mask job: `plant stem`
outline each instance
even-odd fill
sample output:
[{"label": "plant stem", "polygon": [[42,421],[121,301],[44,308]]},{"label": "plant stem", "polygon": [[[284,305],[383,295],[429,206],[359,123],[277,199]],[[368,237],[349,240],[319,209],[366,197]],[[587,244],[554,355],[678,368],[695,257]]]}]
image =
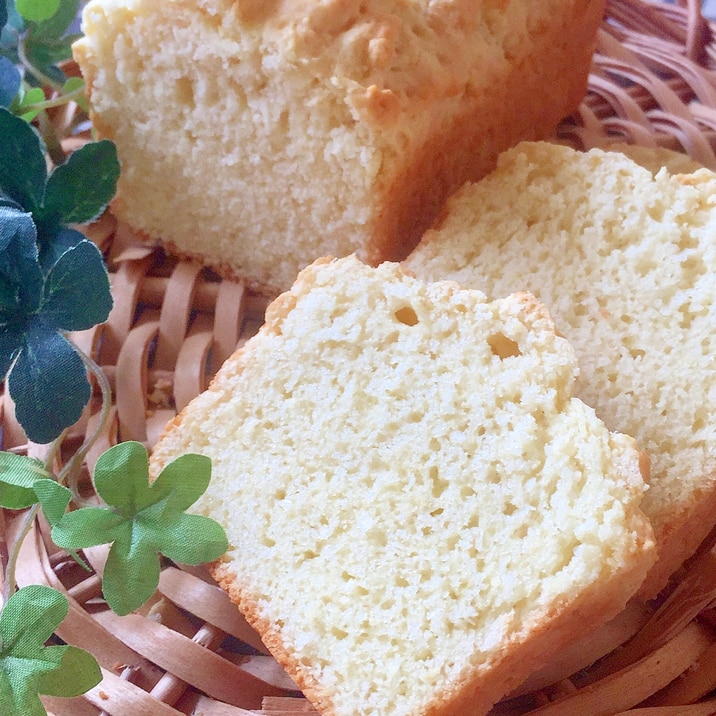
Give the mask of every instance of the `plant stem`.
[{"label": "plant stem", "polygon": [[58,166],[64,163],[66,156],[58,138],[53,125],[49,119],[45,111],[41,111],[37,116],[41,134],[45,143],[47,151],[54,165]]},{"label": "plant stem", "polygon": [[23,105],[22,110],[24,112],[40,111],[56,107],[62,106],[78,99],[81,99],[84,95],[84,87],[80,87],[64,94],[58,94],[51,99],[44,100],[44,101],[26,105]]},{"label": "plant stem", "polygon": [[25,44],[26,36],[22,35],[19,39],[17,45],[17,49],[18,57],[23,66],[41,85],[57,91],[61,91],[62,85],[45,74],[35,66],[30,60],[25,50]]},{"label": "plant stem", "polygon": [[8,555],[8,562],[5,575],[5,581],[3,593],[3,605],[6,604],[10,597],[14,593],[16,585],[16,568],[21,546],[24,540],[27,536],[38,513],[40,508],[39,503],[35,503],[27,512],[25,516],[20,530]]},{"label": "plant stem", "polygon": [[111,388],[105,374],[93,359],[75,346],[76,351],[89,371],[93,374],[99,386],[102,397],[102,405],[98,423],[92,434],[86,438],[81,446],[68,461],[58,475],[58,481],[61,485],[66,482],[73,495],[73,499],[79,506],[86,506],[90,503],[79,494],[79,478],[81,466],[88,452],[98,439],[106,425],[108,420],[111,406]]}]

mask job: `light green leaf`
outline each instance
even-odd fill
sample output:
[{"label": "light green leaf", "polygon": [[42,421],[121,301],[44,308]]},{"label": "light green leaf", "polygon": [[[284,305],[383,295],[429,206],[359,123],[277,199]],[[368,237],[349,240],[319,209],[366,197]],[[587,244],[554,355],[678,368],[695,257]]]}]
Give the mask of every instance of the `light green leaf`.
[{"label": "light green leaf", "polygon": [[[104,596],[111,609],[120,615],[130,614],[150,598],[158,586],[160,573],[160,562],[158,554],[158,547],[148,536],[147,531],[135,524],[127,524],[127,528],[122,536],[113,543],[105,566],[102,585]],[[126,588],[131,584],[131,589]]]},{"label": "light green leaf", "polygon": [[38,501],[33,487],[38,481],[49,477],[48,473],[44,470],[41,461],[7,452],[0,452],[0,506],[10,509],[22,509],[30,506]]},{"label": "light green leaf", "polygon": [[185,510],[195,503],[208,487],[211,474],[211,461],[207,456],[196,454],[186,454],[178,457],[165,467],[152,486],[153,500],[170,499],[173,510]]},{"label": "light green leaf", "polygon": [[26,122],[32,121],[39,113],[39,109],[35,107],[46,100],[45,96],[42,88],[34,87],[22,92],[19,100],[13,109],[18,112],[21,118]]},{"label": "light green leaf", "polygon": [[27,21],[40,22],[51,19],[57,12],[60,7],[60,0],[16,0],[15,5],[17,12]]},{"label": "light green leaf", "polygon": [[77,94],[74,101],[78,104],[80,108],[86,112],[90,111],[89,103],[85,93],[78,90],[84,90],[85,84],[84,79],[79,77],[70,77],[65,83],[62,90],[62,95],[68,95],[77,92]]},{"label": "light green leaf", "polygon": [[34,491],[41,505],[46,518],[50,525],[55,525],[64,515],[68,507],[72,497],[71,491],[65,487],[50,479],[36,481],[33,486]]},{"label": "light green leaf", "polygon": [[46,642],[66,616],[69,606],[66,597],[52,588],[42,585],[31,585],[16,592],[8,601],[0,614],[0,701],[3,705],[3,716],[38,716],[45,713],[38,694],[73,696],[83,693],[101,681],[101,671],[93,657],[79,649],[68,646],[44,646]]},{"label": "light green leaf", "polygon": [[227,550],[228,546],[226,535],[222,527],[215,521],[202,515],[182,514],[179,519],[164,528],[164,535],[168,538],[164,544],[163,552],[168,558],[178,562],[193,565],[203,564],[217,559]]},{"label": "light green leaf", "polygon": [[[57,669],[42,674],[39,680],[38,689],[40,694],[52,696],[69,697],[79,696],[97,685],[102,678],[100,669],[94,657],[86,651],[74,646],[68,645],[51,648],[62,649],[61,658]],[[74,676],[70,679],[66,678],[68,673]]]},{"label": "light green leaf", "polygon": [[51,535],[54,543],[60,548],[69,549],[81,549],[111,542],[122,534],[127,521],[123,516],[105,508],[99,507],[87,507],[64,514],[60,520],[54,524]]},{"label": "light green leaf", "polygon": [[149,482],[147,452],[139,442],[127,441],[111,448],[100,457],[95,466],[94,482],[97,493],[107,503],[107,508],[84,508],[67,513],[53,526],[52,536],[57,546],[69,549],[78,549],[108,542],[112,543],[103,576],[103,592],[106,601],[115,612],[121,615],[134,611],[152,595],[158,584],[160,569],[159,555],[163,554],[178,561],[195,564],[216,559],[227,549],[227,539],[221,526],[209,518],[185,514],[184,510],[192,505],[207,488],[210,476],[210,461],[205,457],[194,455],[182,456],[166,467],[153,484]]},{"label": "light green leaf", "polygon": [[96,464],[94,480],[97,492],[107,504],[114,507],[125,516],[132,517],[151,504],[152,500],[148,480],[148,459],[146,450],[141,443],[134,441],[126,441],[114,446],[101,455]]}]

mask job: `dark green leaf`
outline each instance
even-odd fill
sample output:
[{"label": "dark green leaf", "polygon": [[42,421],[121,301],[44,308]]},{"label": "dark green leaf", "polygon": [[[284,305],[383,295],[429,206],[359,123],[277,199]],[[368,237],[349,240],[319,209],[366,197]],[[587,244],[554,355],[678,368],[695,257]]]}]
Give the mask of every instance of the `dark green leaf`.
[{"label": "dark green leaf", "polygon": [[34,487],[38,480],[45,480],[49,475],[38,460],[2,451],[0,455],[0,506],[10,509],[22,509],[38,502]]},{"label": "dark green leaf", "polygon": [[85,235],[76,229],[64,227],[52,232],[50,236],[45,235],[44,240],[40,243],[39,250],[39,261],[42,272],[46,275],[66,251],[76,246],[83,241],[87,240]]},{"label": "dark green leaf", "polygon": [[[42,44],[27,42],[25,47],[27,60],[58,86],[62,86],[68,78],[58,65],[71,58],[71,44],[63,42],[56,44]],[[36,87],[43,86],[30,74],[25,74],[25,81]]]},{"label": "dark green leaf", "polygon": [[17,95],[21,85],[21,75],[13,62],[6,57],[0,56],[0,106],[5,108],[9,107],[13,100]]},{"label": "dark green leaf", "polygon": [[0,0],[0,28],[4,27],[8,20],[8,14],[7,5],[5,0]]},{"label": "dark green leaf", "polygon": [[73,696],[83,693],[101,681],[101,671],[92,656],[74,647],[62,646],[45,647],[44,643],[52,634],[67,615],[68,605],[67,598],[52,588],[41,585],[30,585],[16,592],[7,602],[0,616],[0,701],[3,705],[3,716],[32,716],[45,713],[37,694]]},{"label": "dark green leaf", "polygon": [[28,316],[36,311],[40,303],[43,281],[42,273],[38,261],[35,226],[30,215],[9,205],[0,205],[0,325],[13,317],[17,317],[18,312]]},{"label": "dark green leaf", "polygon": [[0,380],[4,379],[17,357],[23,345],[23,334],[21,329],[17,329],[9,326],[0,327]]},{"label": "dark green leaf", "polygon": [[52,18],[58,10],[60,6],[60,0],[15,0],[15,6],[18,13],[27,21],[40,22]]},{"label": "dark green leaf", "polygon": [[111,141],[103,140],[85,145],[71,154],[65,163],[57,167],[48,178],[42,215],[58,216],[61,223],[84,223],[94,220],[100,215],[114,195],[120,170],[115,146]]},{"label": "dark green leaf", "polygon": [[5,22],[0,24],[0,52],[6,55],[14,62],[18,61],[16,50],[18,42],[19,36],[23,31],[25,26],[24,22],[15,9],[13,0],[5,0],[5,2],[0,1],[0,5],[6,9],[7,15]]},{"label": "dark green leaf", "polygon": [[64,330],[73,331],[86,329],[105,321],[112,307],[112,300],[107,270],[102,255],[94,243],[84,240],[64,252],[50,270],[46,278],[40,310],[44,321]]},{"label": "dark green leaf", "polygon": [[82,360],[68,341],[54,330],[38,322],[27,331],[24,345],[13,367],[8,379],[9,392],[15,401],[17,418],[30,439],[39,443],[46,443],[55,439],[63,430],[76,422],[90,397],[90,388]]},{"label": "dark green leaf", "polygon": [[45,159],[45,147],[39,136],[28,123],[4,109],[0,108],[0,163],[0,190],[17,202],[27,211],[36,212],[42,204],[47,173]]},{"label": "dark green leaf", "polygon": [[32,486],[38,500],[42,506],[43,512],[49,524],[53,527],[63,517],[68,507],[72,497],[70,490],[51,479],[37,480]]}]

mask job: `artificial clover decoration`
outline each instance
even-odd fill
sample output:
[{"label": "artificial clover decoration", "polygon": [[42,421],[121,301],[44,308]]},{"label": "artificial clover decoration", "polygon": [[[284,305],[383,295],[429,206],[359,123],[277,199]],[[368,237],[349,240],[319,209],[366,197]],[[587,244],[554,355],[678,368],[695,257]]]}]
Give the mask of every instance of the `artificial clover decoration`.
[{"label": "artificial clover decoration", "polygon": [[[72,57],[71,45],[80,35],[70,32],[79,8],[79,0],[0,0],[0,106],[5,108],[29,121],[46,109],[72,101],[77,102],[86,108],[83,90],[84,82],[79,78],[66,76],[60,65]],[[52,96],[46,97],[45,89],[51,90]]]},{"label": "artificial clover decoration", "polygon": [[114,446],[101,455],[96,464],[94,480],[96,492],[107,505],[100,507],[85,507],[69,512],[64,511],[70,499],[70,492],[53,481],[41,481],[34,485],[48,520],[52,526],[52,539],[57,546],[70,551],[112,542],[105,568],[102,585],[105,600],[116,614],[125,615],[135,610],[151,597],[159,582],[160,568],[159,553],[177,562],[194,565],[215,560],[226,551],[228,544],[223,528],[209,517],[184,513],[205,492],[210,480],[211,464],[207,456],[185,454],[167,465],[154,482],[149,482],[147,452],[140,442],[127,441]]},{"label": "artificial clover decoration", "polygon": [[87,329],[106,320],[112,305],[108,276],[103,258],[96,246],[68,224],[89,222],[101,214],[114,193],[120,169],[114,146],[109,140],[88,144],[74,152],[66,163],[56,168],[48,177],[43,142],[31,126],[6,110],[0,109],[0,225],[0,377],[7,376],[7,387],[15,402],[18,419],[32,441],[46,444],[76,421],[90,398],[85,361],[66,337],[66,332]]},{"label": "artificial clover decoration", "polygon": [[43,716],[46,712],[38,695],[71,697],[84,693],[101,681],[101,671],[94,657],[84,650],[68,645],[44,645],[69,612],[67,598],[56,590],[42,585],[31,585],[18,590],[8,601],[0,614],[0,702],[3,716]]},{"label": "artificial clover decoration", "polygon": [[0,452],[0,507],[10,509],[17,510],[32,506],[38,501],[34,486],[40,480],[47,479],[51,476],[44,468],[40,461],[32,458],[7,452]]}]

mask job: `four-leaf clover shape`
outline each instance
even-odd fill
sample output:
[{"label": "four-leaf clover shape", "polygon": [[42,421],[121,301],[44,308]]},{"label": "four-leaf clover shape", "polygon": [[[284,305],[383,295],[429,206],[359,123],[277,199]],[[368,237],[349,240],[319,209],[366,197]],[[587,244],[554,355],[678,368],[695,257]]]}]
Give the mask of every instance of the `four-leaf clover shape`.
[{"label": "four-leaf clover shape", "polygon": [[147,452],[140,442],[127,441],[114,446],[100,456],[95,467],[94,481],[96,492],[107,505],[103,507],[86,507],[65,513],[70,497],[69,491],[50,480],[39,480],[35,487],[48,520],[52,525],[52,539],[59,548],[74,550],[112,542],[104,571],[102,585],[105,600],[117,614],[124,615],[134,611],[152,596],[158,584],[160,571],[159,553],[174,561],[194,565],[217,560],[228,548],[227,538],[222,527],[209,517],[184,512],[206,491],[210,478],[210,460],[206,456],[191,454],[180,456],[165,467],[154,482],[149,482]]}]

